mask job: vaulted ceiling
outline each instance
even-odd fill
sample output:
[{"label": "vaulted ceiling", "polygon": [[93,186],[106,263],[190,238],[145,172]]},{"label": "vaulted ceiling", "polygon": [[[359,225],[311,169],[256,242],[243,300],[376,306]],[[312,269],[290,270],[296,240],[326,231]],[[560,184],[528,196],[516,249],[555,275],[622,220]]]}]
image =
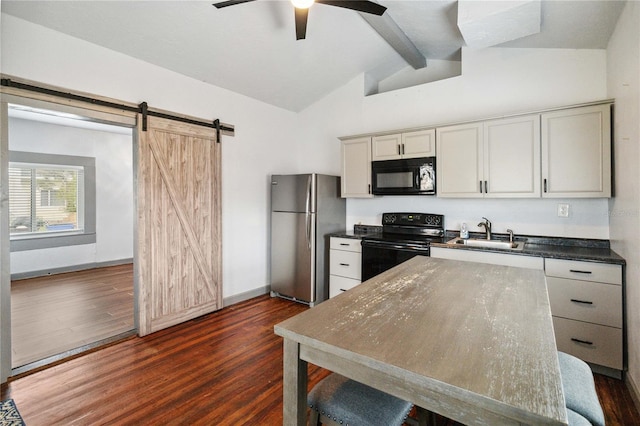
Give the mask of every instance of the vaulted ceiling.
[{"label": "vaulted ceiling", "polygon": [[[219,9],[212,6],[213,1],[44,1],[2,0],[0,4],[2,12],[58,31],[174,71],[291,111],[300,111],[362,73],[366,73],[378,81],[397,75],[424,72],[435,61],[462,61],[461,48],[509,47],[534,48],[605,49],[625,2],[610,0],[522,0],[514,1],[478,0],[379,0],[388,10],[380,19],[347,9],[314,3],[309,12],[306,40],[295,40],[294,6],[288,1],[259,0]],[[414,70],[403,51],[411,48],[416,56],[424,58],[426,68]],[[396,83],[394,87],[403,87],[425,81],[407,77],[407,83]],[[388,31],[399,31],[401,40],[394,42]]]}]

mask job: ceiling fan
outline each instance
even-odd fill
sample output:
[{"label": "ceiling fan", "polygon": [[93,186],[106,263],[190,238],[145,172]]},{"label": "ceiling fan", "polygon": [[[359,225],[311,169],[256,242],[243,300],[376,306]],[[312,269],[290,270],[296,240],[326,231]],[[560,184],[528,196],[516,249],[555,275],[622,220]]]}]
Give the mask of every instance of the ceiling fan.
[{"label": "ceiling fan", "polygon": [[[381,16],[386,11],[386,7],[380,5],[372,1],[360,0],[290,0],[295,8],[296,40],[305,39],[309,7],[315,3],[325,4],[354,10]],[[228,0],[212,4],[217,8],[221,8],[254,1],[256,0]]]}]

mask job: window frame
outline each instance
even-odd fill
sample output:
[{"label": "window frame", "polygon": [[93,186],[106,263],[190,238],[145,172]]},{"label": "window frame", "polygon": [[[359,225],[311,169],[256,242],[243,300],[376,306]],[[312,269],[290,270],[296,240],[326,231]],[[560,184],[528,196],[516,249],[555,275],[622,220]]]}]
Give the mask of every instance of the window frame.
[{"label": "window frame", "polygon": [[9,151],[9,163],[18,163],[38,165],[67,166],[81,167],[85,170],[83,174],[84,196],[83,216],[84,220],[84,230],[76,230],[68,232],[32,233],[25,235],[10,235],[10,251],[13,252],[76,245],[82,245],[96,243],[96,192],[95,157],[88,157],[16,151]]}]

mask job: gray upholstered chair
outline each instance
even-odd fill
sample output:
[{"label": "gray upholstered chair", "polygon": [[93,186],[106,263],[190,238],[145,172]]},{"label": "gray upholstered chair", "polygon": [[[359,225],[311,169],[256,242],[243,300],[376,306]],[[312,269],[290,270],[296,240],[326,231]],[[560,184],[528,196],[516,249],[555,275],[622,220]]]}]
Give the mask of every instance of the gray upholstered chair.
[{"label": "gray upholstered chair", "polygon": [[605,426],[604,414],[596,392],[592,371],[590,367],[583,361],[571,355],[562,352],[558,352],[558,356],[562,383],[567,410],[568,422],[569,426]]},{"label": "gray upholstered chair", "polygon": [[405,422],[412,407],[410,403],[335,373],[332,373],[317,384],[308,395],[308,404],[311,408],[311,412],[309,424],[315,426],[322,422],[322,424],[333,424],[355,426],[400,426]]}]

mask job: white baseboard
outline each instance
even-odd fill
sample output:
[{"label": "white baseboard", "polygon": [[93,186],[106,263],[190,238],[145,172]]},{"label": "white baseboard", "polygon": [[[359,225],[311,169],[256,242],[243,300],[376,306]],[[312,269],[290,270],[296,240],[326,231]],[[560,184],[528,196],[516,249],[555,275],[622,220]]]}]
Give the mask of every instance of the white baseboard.
[{"label": "white baseboard", "polygon": [[127,258],[125,259],[118,259],[109,261],[92,263],[55,268],[44,270],[33,271],[11,274],[11,280],[16,280],[40,277],[64,273],[81,271],[90,269],[134,263],[132,258]]}]

